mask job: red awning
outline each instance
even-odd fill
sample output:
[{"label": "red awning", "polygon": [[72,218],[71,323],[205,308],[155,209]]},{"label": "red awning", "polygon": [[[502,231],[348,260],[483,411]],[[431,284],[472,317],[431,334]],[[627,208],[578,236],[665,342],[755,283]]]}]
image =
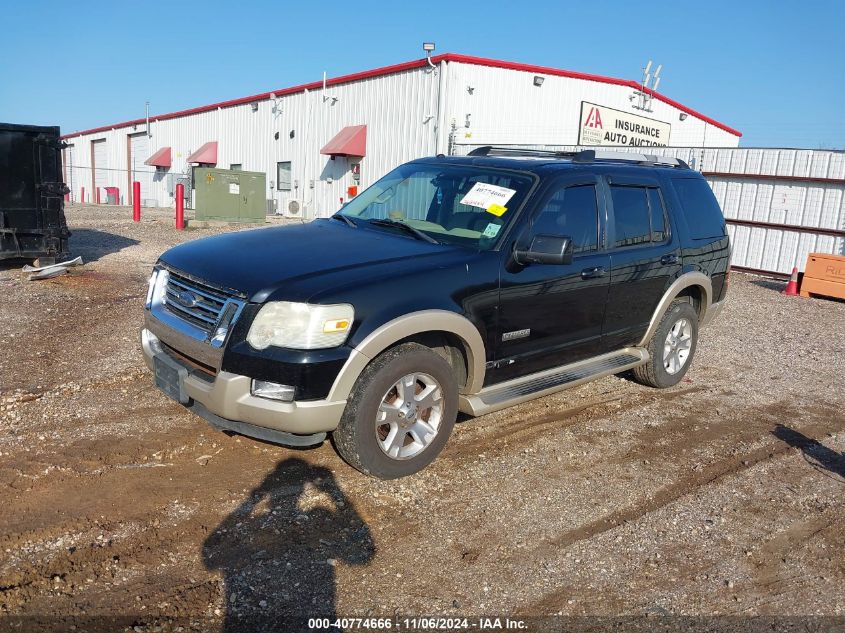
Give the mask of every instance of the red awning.
[{"label": "red awning", "polygon": [[218,142],[214,141],[211,141],[206,143],[197,150],[187,157],[186,162],[191,163],[195,163],[217,165],[217,154]]},{"label": "red awning", "polygon": [[171,147],[163,147],[157,151],[144,162],[145,165],[163,168],[171,168]]},{"label": "red awning", "polygon": [[366,154],[366,125],[359,125],[345,127],[326,144],[321,150],[320,154],[335,156],[349,156],[364,157]]}]

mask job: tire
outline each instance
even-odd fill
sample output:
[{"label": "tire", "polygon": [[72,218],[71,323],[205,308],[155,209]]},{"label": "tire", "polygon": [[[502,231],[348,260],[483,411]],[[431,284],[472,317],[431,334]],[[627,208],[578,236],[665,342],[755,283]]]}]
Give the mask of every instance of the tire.
[{"label": "tire", "polygon": [[[340,422],[332,437],[335,447],[344,460],[363,473],[382,479],[393,479],[416,473],[431,463],[443,449],[453,429],[457,413],[458,387],[450,365],[429,347],[409,342],[390,349],[374,359],[357,380]],[[413,375],[413,391],[403,385],[409,384]],[[419,403],[434,405],[425,409]]]},{"label": "tire", "polygon": [[[669,388],[680,382],[690,367],[697,347],[698,329],[698,314],[688,300],[679,297],[672,302],[660,322],[647,347],[650,357],[648,362],[635,368],[632,373],[636,381],[644,385],[657,388]],[[673,339],[676,346],[671,348]]]}]

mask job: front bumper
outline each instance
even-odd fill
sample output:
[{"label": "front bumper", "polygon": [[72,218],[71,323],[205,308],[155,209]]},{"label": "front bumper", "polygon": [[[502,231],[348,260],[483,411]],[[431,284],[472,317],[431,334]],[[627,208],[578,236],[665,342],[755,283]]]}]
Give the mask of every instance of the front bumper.
[{"label": "front bumper", "polygon": [[[338,426],[347,401],[312,400],[286,403],[253,396],[250,391],[251,377],[220,371],[214,377],[192,367],[167,352],[157,336],[146,328],[141,331],[141,341],[144,358],[149,369],[155,373],[155,360],[157,356],[169,365],[180,365],[178,390],[182,395],[184,404],[217,426],[263,439],[271,439],[266,433],[250,432],[249,425],[280,432],[301,435],[310,435],[332,431]],[[211,413],[214,418],[204,415],[204,411]],[[235,423],[226,426],[225,422]]]}]

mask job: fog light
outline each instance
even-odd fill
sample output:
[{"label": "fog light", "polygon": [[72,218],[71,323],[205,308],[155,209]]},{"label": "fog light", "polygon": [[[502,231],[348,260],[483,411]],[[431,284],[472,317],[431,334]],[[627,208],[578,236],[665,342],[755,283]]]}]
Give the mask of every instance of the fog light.
[{"label": "fog light", "polygon": [[295,393],[295,387],[278,383],[252,379],[251,392],[254,396],[286,402],[293,402]]}]

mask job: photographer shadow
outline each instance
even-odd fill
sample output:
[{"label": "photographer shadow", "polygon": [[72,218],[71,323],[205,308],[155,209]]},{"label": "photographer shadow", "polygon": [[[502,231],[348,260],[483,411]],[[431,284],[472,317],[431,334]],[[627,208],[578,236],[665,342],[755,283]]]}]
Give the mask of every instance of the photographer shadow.
[{"label": "photographer shadow", "polygon": [[801,450],[810,463],[813,463],[845,479],[845,453],[840,453],[825,446],[815,439],[809,437],[791,428],[778,423],[772,433],[777,438],[788,444]]},{"label": "photographer shadow", "polygon": [[224,631],[290,631],[307,630],[308,618],[328,618],[331,622],[336,616],[336,565],[365,565],[373,559],[375,548],[368,526],[339,488],[331,471],[296,458],[291,458],[281,462],[207,538],[203,546],[203,559],[207,569],[220,571],[224,577],[226,601]]}]

